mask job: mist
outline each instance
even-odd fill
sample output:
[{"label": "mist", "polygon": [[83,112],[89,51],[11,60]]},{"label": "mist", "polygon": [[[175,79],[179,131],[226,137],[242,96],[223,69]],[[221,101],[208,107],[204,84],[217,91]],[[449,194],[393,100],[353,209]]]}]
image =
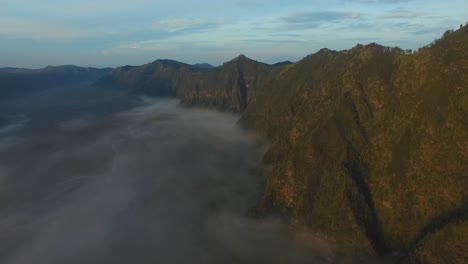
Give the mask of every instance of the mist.
[{"label": "mist", "polygon": [[101,90],[90,87],[62,87],[0,105],[0,248],[0,263],[11,264],[36,263],[320,263],[332,260],[328,250],[314,250],[298,242],[281,219],[272,217],[260,218],[252,217],[252,212],[261,197],[263,178],[259,164],[266,147],[265,142],[251,133],[236,127],[238,116],[180,106],[176,99],[152,99],[130,95],[125,91]]}]

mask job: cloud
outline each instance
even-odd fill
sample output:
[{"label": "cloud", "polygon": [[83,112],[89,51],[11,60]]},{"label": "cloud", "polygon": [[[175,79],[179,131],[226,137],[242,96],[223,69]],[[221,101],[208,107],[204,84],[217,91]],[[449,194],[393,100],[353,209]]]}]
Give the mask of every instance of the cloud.
[{"label": "cloud", "polygon": [[[414,0],[356,0],[359,2],[370,4],[392,4],[407,3],[412,1]],[[357,1],[355,0],[349,0],[352,2]]]},{"label": "cloud", "polygon": [[0,135],[10,133],[18,130],[23,128],[30,120],[28,117],[22,114],[18,114],[20,115],[16,115],[8,116],[5,118],[0,119]]},{"label": "cloud", "polygon": [[156,39],[137,41],[125,43],[115,46],[107,48],[102,50],[101,53],[105,55],[118,54],[122,52],[131,51],[139,52],[140,51],[160,51],[173,49],[178,47],[180,43],[172,41],[164,40],[168,35],[159,35],[160,39]]},{"label": "cloud", "polygon": [[216,20],[200,19],[176,18],[168,19],[159,21],[159,22],[151,27],[154,29],[159,30],[163,30],[171,32],[182,31],[182,30],[187,31],[204,30],[215,27],[219,26],[225,23],[225,21],[221,19]]},{"label": "cloud", "polygon": [[121,43],[106,48],[101,51],[102,54],[107,55],[125,50],[153,50],[151,51],[160,50],[165,50],[172,49],[181,43],[180,38],[190,38],[183,43],[190,43],[195,46],[199,41],[192,36],[220,27],[226,23],[225,19],[215,19],[211,20],[207,19],[172,18],[163,20],[149,26],[144,29],[145,35],[151,36],[151,38],[141,40],[129,41],[124,41]]},{"label": "cloud", "polygon": [[425,29],[410,31],[409,33],[416,35],[424,35],[434,33],[434,32],[439,33],[446,29],[447,28],[441,27],[430,27]]},{"label": "cloud", "polygon": [[362,17],[361,13],[355,12],[344,12],[326,11],[321,12],[306,12],[293,14],[277,19],[278,26],[274,29],[281,31],[290,30],[305,30],[310,29],[317,28],[325,24],[332,23],[336,24],[345,21],[354,20],[358,20]]},{"label": "cloud", "polygon": [[58,23],[50,23],[41,21],[15,18],[0,18],[0,37],[4,38],[21,39],[46,40],[68,40],[90,38],[98,36],[98,32],[92,31],[90,30]]},{"label": "cloud", "polygon": [[383,15],[383,18],[417,18],[422,17],[422,14],[414,12],[404,11],[395,11]]},{"label": "cloud", "polygon": [[11,11],[21,10],[22,11],[34,11],[35,16],[39,16],[42,14],[46,14],[48,18],[52,17],[71,18],[79,18],[102,17],[111,14],[120,14],[126,12],[137,10],[141,10],[141,6],[146,6],[154,2],[150,0],[135,0],[131,1],[115,0],[102,0],[98,1],[90,0],[79,0],[81,1],[65,0],[60,1],[52,0],[0,0],[0,5],[4,4]]},{"label": "cloud", "polygon": [[79,119],[74,119],[65,121],[58,125],[59,128],[65,130],[70,130],[83,129],[88,127],[92,125],[93,124],[92,120],[85,118],[77,118]]},{"label": "cloud", "polygon": [[361,17],[361,14],[356,12],[334,12],[328,11],[326,12],[312,12],[300,13],[284,17],[280,20],[288,24],[299,24],[310,23],[329,22],[350,19],[357,19]]},{"label": "cloud", "polygon": [[[25,139],[20,137],[14,136],[1,136],[0,139],[0,154],[9,152],[20,145],[25,143],[26,141]],[[0,175],[2,175],[2,171],[0,170]],[[1,181],[0,184],[1,186]]]}]

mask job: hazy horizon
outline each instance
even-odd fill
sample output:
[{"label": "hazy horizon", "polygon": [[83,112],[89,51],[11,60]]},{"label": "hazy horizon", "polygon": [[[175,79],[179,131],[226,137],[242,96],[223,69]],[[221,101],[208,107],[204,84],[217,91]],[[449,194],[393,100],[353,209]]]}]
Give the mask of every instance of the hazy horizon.
[{"label": "hazy horizon", "polygon": [[[228,60],[223,62],[220,64],[213,64],[206,62],[202,61],[193,63],[188,63],[184,61],[171,59],[172,58],[156,58],[147,62],[140,64],[128,65],[130,64],[112,66],[108,66],[100,67],[84,65],[79,65],[70,63],[60,64],[53,65],[49,64],[42,66],[29,68],[27,67],[20,67],[4,66],[0,66],[0,69],[6,69],[11,68],[15,69],[38,70],[50,67],[73,66],[85,68],[95,68],[99,69],[112,68],[116,68],[126,66],[141,66],[159,60],[172,60],[176,61],[190,65],[204,64],[206,63],[214,67],[222,66],[224,62],[225,63],[239,56],[243,55],[245,54],[240,54]],[[266,62],[260,61],[254,58],[248,57],[250,59],[263,63],[269,64],[282,63],[282,62],[289,61],[294,63],[297,61],[286,60],[278,61],[270,63]]]},{"label": "hazy horizon", "polygon": [[296,61],[323,48],[336,50],[349,49],[359,43],[364,44],[375,42],[387,46],[398,46],[403,49],[415,49],[425,45],[440,37],[445,30],[454,29],[468,21],[468,17],[465,11],[468,7],[468,2],[460,0],[437,1],[407,0],[370,0],[296,1],[292,3],[260,0],[246,1],[183,1],[177,0],[169,2],[141,0],[131,2],[106,0],[97,2],[89,0],[78,1],[26,0],[10,1],[0,0],[0,67],[39,68],[49,65],[64,65],[69,64],[97,68],[144,64],[157,59],[167,58],[191,64],[200,63],[209,63],[216,66],[241,54],[266,63],[274,63],[287,60]]}]

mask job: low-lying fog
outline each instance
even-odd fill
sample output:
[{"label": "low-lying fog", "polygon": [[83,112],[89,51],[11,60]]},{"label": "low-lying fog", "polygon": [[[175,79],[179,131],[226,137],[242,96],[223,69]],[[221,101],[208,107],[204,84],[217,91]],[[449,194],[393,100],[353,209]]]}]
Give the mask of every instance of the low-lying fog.
[{"label": "low-lying fog", "polygon": [[264,148],[254,136],[236,127],[237,116],[181,107],[176,100],[160,100],[140,98],[122,92],[108,91],[93,91],[90,87],[79,91],[70,88],[53,90],[0,105],[0,264],[117,263],[318,263],[328,260],[324,257],[309,255],[291,240],[284,224],[280,220],[249,218],[249,212],[259,199],[262,183],[257,167]]}]

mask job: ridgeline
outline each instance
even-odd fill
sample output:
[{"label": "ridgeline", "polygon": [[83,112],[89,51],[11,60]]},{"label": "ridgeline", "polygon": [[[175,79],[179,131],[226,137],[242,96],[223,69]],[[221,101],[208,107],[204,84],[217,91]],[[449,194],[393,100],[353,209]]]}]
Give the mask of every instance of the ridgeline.
[{"label": "ridgeline", "polygon": [[44,68],[35,70],[18,68],[0,68],[0,92],[1,90],[0,102],[8,99],[12,99],[33,93],[38,93],[44,90],[65,85],[78,84],[84,82],[93,83],[112,71],[111,68],[98,69],[96,68],[87,68],[70,65],[66,65],[62,66],[48,66]]}]

